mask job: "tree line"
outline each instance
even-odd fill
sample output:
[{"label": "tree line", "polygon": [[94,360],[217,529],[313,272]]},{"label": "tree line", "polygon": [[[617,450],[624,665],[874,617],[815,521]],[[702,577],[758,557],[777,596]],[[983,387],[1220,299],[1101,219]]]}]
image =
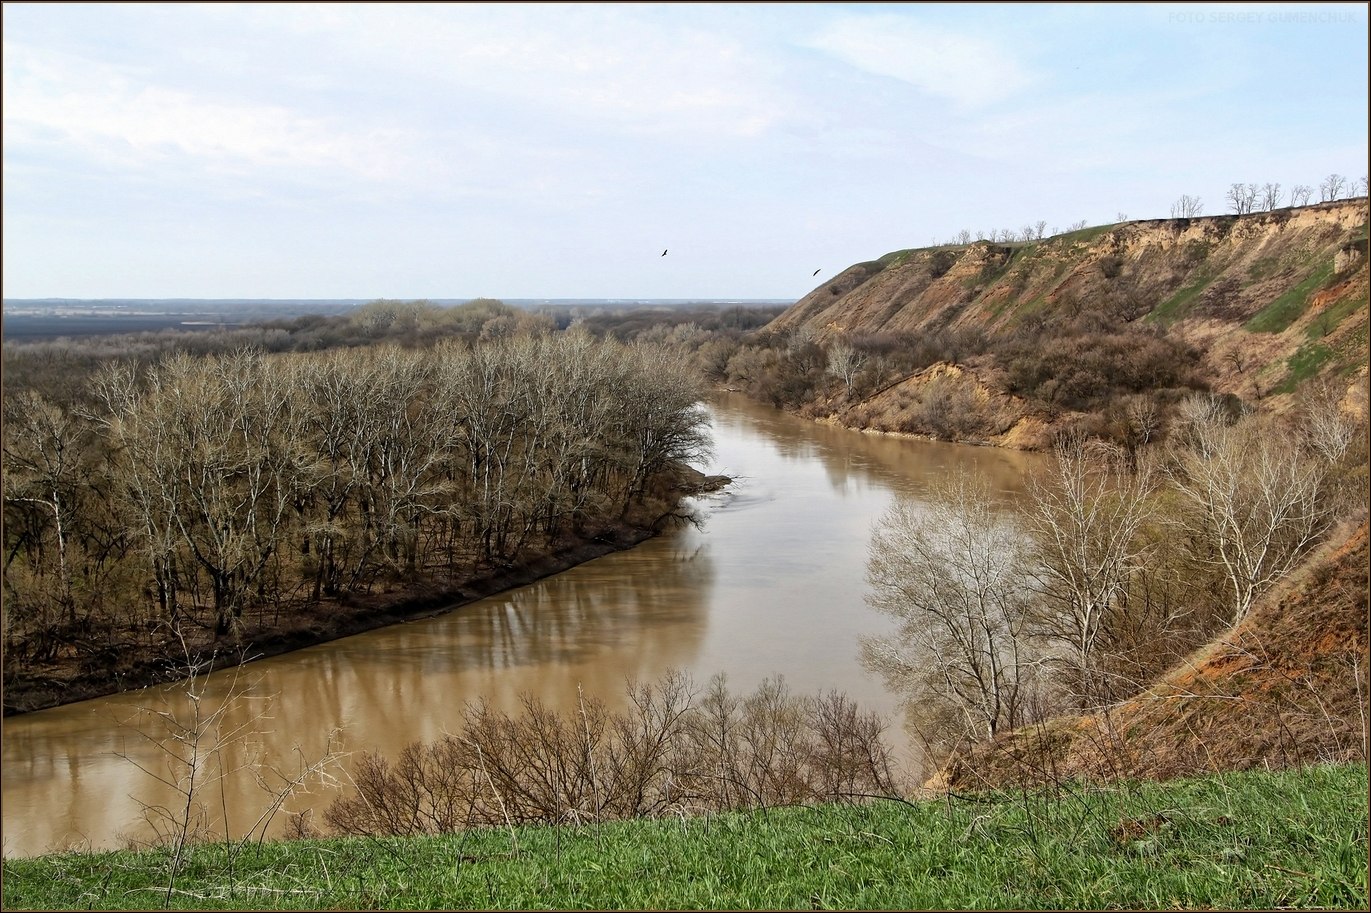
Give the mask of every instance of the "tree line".
[{"label": "tree line", "polygon": [[[1283,199],[1288,207],[1302,207],[1310,204],[1315,188],[1299,183],[1284,191],[1280,182],[1253,183],[1233,182],[1229,186],[1223,198],[1234,214],[1241,215],[1262,211],[1272,211],[1281,207]],[[1330,173],[1318,185],[1319,199],[1321,203],[1367,196],[1367,176],[1354,181],[1338,173]],[[1193,218],[1203,215],[1204,204],[1199,196],[1184,194],[1172,204],[1170,212],[1172,218]]]},{"label": "tree line", "polygon": [[29,387],[7,396],[4,404],[5,654],[7,676],[74,650],[92,661],[117,645],[165,646],[180,629],[233,640],[242,634],[248,614],[276,622],[301,606],[366,596],[379,584],[433,577],[454,581],[498,569],[629,520],[641,524],[647,505],[668,513],[674,508],[673,470],[708,451],[709,440],[695,375],[682,358],[657,346],[621,343],[574,332],[505,334],[474,341],[449,340],[423,350],[384,345],[287,354],[248,348],[202,356],[171,354],[149,362],[119,359],[94,368],[87,395],[61,400]]}]

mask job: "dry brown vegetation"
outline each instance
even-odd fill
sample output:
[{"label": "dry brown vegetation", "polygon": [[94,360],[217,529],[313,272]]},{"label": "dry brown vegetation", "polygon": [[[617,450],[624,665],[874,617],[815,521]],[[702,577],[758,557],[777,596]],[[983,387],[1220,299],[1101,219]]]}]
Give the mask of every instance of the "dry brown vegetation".
[{"label": "dry brown vegetation", "polygon": [[[1280,411],[1304,382],[1317,376],[1345,385],[1364,373],[1367,356],[1367,203],[1363,198],[1244,215],[1150,220],[998,243],[981,241],[899,252],[854,266],[810,293],[765,328],[734,347],[728,359],[714,352],[707,367],[716,381],[783,408],[848,425],[929,437],[1036,449],[1051,445],[1042,429],[1084,424],[1092,434],[1131,447],[1142,444],[1180,400],[1199,390],[1238,398]],[[861,364],[855,371],[824,371],[829,356],[850,346]]]},{"label": "dry brown vegetation", "polygon": [[955,790],[1051,783],[1073,778],[1108,780],[1135,778],[1163,779],[1226,770],[1368,760],[1368,713],[1368,525],[1364,519],[1332,540],[1317,560],[1273,598],[1263,601],[1243,622],[1184,660],[1152,686],[1105,711],[1057,718],[1010,733],[956,757],[930,785]]},{"label": "dry brown vegetation", "polygon": [[[925,333],[883,332],[835,335],[823,342],[804,326],[787,334],[765,330],[739,340],[713,340],[696,349],[696,361],[710,380],[759,400],[815,418],[830,418],[850,427],[916,435],[940,440],[1024,445],[1023,425],[1042,421],[1057,427],[1086,422],[1094,435],[1137,447],[1160,425],[1160,416],[1187,394],[1210,389],[1202,368],[1202,352],[1162,326],[1130,323],[1102,311],[1073,309],[990,334],[971,328]],[[1153,428],[1142,427],[1132,418],[1143,411],[1153,415]]]},{"label": "dry brown vegetation", "polygon": [[25,709],[143,684],[184,660],[182,646],[189,643],[193,661],[233,660],[386,621],[414,606],[463,598],[462,587],[559,569],[580,548],[635,541],[675,517],[689,462],[709,447],[695,379],[683,361],[658,346],[601,341],[574,330],[563,334],[531,332],[412,350],[391,345],[272,355],[253,348],[197,357],[182,353],[148,363],[117,359],[104,365],[84,397],[61,402],[28,388],[6,393],[4,431],[4,661],[6,710]]},{"label": "dry brown vegetation", "polygon": [[[935,761],[960,752],[974,770],[980,741],[1039,749],[1065,737],[1061,714],[1076,712],[1117,725],[1117,710],[1178,664],[1193,663],[1193,647],[1255,617],[1253,608],[1285,585],[1344,516],[1365,517],[1366,422],[1346,402],[1310,391],[1297,411],[1281,416],[1230,413],[1224,400],[1202,395],[1181,401],[1168,442],[1131,451],[1076,433],[1059,436],[1045,469],[1030,481],[1026,503],[999,505],[991,492],[960,478],[946,479],[911,500],[898,500],[875,525],[868,565],[869,603],[900,623],[894,633],[865,642],[864,662],[908,695],[911,722]],[[1336,661],[1327,669],[1343,678],[1329,693],[1338,714],[1350,713],[1345,691],[1364,680],[1362,667]],[[1248,721],[1273,732],[1287,723],[1277,701],[1268,715],[1248,713]],[[1322,701],[1324,681],[1312,670],[1300,679],[1305,701]],[[1365,638],[1342,638],[1345,648],[1365,659]],[[1126,743],[1134,730],[1107,733]],[[1363,579],[1359,597],[1364,616],[1367,590]]]},{"label": "dry brown vegetation", "polygon": [[338,834],[399,835],[445,833],[472,827],[597,822],[619,819],[702,814],[735,809],[892,796],[897,794],[880,720],[835,691],[819,697],[792,696],[781,679],[769,679],[746,698],[731,695],[722,676],[716,676],[702,694],[682,673],[668,673],[657,684],[628,683],[628,710],[612,713],[596,698],[582,695],[577,712],[558,714],[527,695],[521,712],[514,716],[478,703],[468,707],[462,730],[429,744],[412,743],[393,763],[376,754],[365,754],[352,774],[356,794],[336,800],[325,815],[328,826]]}]

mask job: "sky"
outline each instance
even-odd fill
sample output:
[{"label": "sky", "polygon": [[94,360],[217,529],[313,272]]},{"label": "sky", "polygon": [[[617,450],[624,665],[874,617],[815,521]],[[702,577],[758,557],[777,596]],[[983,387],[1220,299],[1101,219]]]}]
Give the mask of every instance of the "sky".
[{"label": "sky", "polygon": [[1362,180],[1368,161],[1368,28],[1366,4],[1119,5],[877,4],[114,4],[5,2],[3,12],[3,297],[797,299],[853,263],[986,231],[1164,217],[1181,194],[1200,197],[1206,215],[1228,212],[1223,196],[1232,181],[1316,186],[1331,172]]}]

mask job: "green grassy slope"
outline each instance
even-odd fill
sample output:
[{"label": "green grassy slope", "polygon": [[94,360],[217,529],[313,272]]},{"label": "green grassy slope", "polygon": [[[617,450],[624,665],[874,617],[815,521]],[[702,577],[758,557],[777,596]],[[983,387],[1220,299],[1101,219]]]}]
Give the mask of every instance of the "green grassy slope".
[{"label": "green grassy slope", "polygon": [[3,908],[9,909],[283,909],[964,909],[1367,908],[1367,769],[1365,765],[1311,767],[1278,773],[1246,772],[1160,784],[1138,783],[1099,789],[1058,783],[1053,789],[909,803],[881,801],[859,806],[794,807],[719,816],[552,828],[499,829],[433,838],[302,841],[245,847],[232,854],[222,845],[196,847],[178,876],[170,880],[168,852],[71,854],[3,862]]}]

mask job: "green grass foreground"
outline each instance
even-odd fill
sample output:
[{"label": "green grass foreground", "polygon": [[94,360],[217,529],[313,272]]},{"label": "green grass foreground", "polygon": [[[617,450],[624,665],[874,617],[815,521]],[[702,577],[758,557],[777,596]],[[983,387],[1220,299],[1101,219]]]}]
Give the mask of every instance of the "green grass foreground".
[{"label": "green grass foreground", "polygon": [[167,898],[169,856],[166,852],[69,854],[3,861],[3,908],[192,909],[576,909],[1171,908],[1368,908],[1368,778],[1365,764],[1270,773],[1246,772],[1167,783],[1138,783],[1104,789],[1071,784],[1054,791],[942,799],[911,804],[885,800],[857,806],[787,807],[747,813],[566,827],[495,829],[434,838],[335,839],[250,845],[233,855],[222,844],[195,847]]}]

